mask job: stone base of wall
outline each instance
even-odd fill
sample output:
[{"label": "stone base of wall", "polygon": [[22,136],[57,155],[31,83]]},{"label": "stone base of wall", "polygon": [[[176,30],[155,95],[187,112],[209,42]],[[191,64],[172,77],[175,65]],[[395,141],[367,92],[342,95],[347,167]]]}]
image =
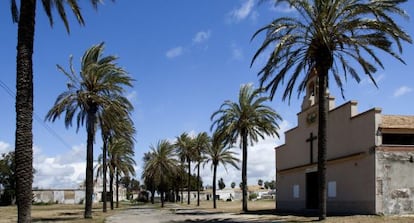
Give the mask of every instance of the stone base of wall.
[{"label": "stone base of wall", "polygon": [[402,147],[394,147],[391,146],[387,147],[380,147],[376,152],[377,161],[376,176],[376,185],[377,213],[387,215],[414,214],[414,178],[412,177],[414,168],[414,147],[410,146]]}]

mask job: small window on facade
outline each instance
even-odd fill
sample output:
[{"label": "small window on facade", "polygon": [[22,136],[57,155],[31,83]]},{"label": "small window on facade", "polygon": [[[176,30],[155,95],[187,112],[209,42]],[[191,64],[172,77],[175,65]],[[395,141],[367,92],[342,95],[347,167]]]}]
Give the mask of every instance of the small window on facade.
[{"label": "small window on facade", "polygon": [[300,191],[299,192],[299,188],[300,190],[299,185],[295,184],[294,186],[293,184],[293,198],[299,198],[299,193]]},{"label": "small window on facade", "polygon": [[328,197],[333,198],[337,197],[336,196],[336,181],[331,181],[329,182],[328,183]]}]

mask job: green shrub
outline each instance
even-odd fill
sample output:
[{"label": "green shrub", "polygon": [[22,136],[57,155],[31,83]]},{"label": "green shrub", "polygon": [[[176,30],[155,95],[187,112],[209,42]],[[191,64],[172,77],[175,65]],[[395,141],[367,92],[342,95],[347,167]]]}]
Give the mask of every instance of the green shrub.
[{"label": "green shrub", "polygon": [[258,195],[255,193],[250,193],[249,196],[249,200],[252,200],[257,199]]}]

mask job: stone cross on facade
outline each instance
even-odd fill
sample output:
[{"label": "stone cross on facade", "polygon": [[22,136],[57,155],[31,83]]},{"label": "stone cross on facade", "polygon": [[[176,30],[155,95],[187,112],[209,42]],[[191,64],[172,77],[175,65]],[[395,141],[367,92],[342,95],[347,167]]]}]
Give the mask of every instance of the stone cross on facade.
[{"label": "stone cross on facade", "polygon": [[313,141],[317,139],[317,137],[316,135],[315,137],[311,131],[310,136],[307,140],[306,138],[306,142],[309,142],[310,144],[310,162],[312,165],[313,161]]}]

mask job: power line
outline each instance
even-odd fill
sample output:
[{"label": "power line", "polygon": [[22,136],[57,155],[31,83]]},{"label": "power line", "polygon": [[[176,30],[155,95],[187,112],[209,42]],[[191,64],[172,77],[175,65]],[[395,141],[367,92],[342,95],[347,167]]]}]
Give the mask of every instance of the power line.
[{"label": "power line", "polygon": [[[53,136],[69,149],[72,149],[70,145],[48,125],[33,111],[33,116],[36,121],[43,127]],[[13,90],[8,87],[1,79],[0,81],[0,87],[4,89],[9,96],[14,99],[16,98],[16,96]]]}]

